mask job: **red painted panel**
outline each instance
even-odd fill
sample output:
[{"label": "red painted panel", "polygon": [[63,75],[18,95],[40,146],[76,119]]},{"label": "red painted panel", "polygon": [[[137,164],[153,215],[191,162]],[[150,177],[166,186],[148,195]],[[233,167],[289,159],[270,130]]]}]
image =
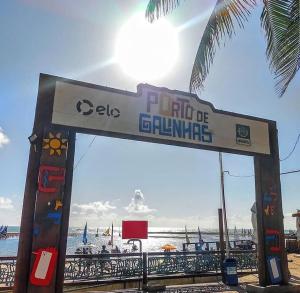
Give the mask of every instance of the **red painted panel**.
[{"label": "red painted panel", "polygon": [[148,221],[122,221],[122,239],[148,239]]},{"label": "red painted panel", "polygon": [[[58,192],[57,188],[49,186],[48,187],[49,183],[54,181],[64,182],[65,178],[65,168],[58,167],[54,166],[51,166],[41,165],[39,170],[38,185],[39,192],[54,193]],[[53,174],[53,172],[54,172],[59,174]]]},{"label": "red painted panel", "polygon": [[56,249],[57,248],[51,247],[48,248],[40,249],[35,252],[32,253],[36,255],[36,257],[30,277],[31,284],[38,286],[47,286],[51,283],[56,265],[57,257],[58,253]]}]

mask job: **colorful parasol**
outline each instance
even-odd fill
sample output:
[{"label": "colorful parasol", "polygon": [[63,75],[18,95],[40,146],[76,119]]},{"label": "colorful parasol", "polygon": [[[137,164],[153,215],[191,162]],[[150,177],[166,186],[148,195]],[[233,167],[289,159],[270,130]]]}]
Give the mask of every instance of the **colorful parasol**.
[{"label": "colorful parasol", "polygon": [[163,246],[160,248],[166,251],[169,251],[177,249],[175,248],[177,247],[171,244],[167,244]]}]

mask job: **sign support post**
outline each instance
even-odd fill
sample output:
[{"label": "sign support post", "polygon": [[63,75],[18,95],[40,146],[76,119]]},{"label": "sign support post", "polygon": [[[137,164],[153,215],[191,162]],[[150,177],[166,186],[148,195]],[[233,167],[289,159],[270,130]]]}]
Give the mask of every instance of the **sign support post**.
[{"label": "sign support post", "polygon": [[64,266],[69,217],[75,145],[75,132],[67,128],[52,125],[51,119],[55,85],[55,80],[49,76],[41,75],[33,133],[30,138],[31,146],[24,198],[19,243],[14,289],[16,293],[57,292],[63,292]]},{"label": "sign support post", "polygon": [[280,168],[278,142],[277,131],[275,122],[269,122],[269,129],[271,152],[271,156],[260,156],[258,155],[254,157],[257,215],[258,247],[258,257],[259,285],[264,286],[276,283],[279,283],[284,285],[288,284],[288,270],[287,257],[285,249],[285,244],[283,220],[282,200],[280,178]]},{"label": "sign support post", "polygon": [[50,110],[53,104],[53,86],[47,87],[47,77],[41,74],[40,79],[34,123],[32,135],[34,135],[35,140],[31,142],[29,160],[27,170],[27,174],[24,195],[20,230],[18,251],[14,287],[14,293],[24,293],[27,287],[30,271],[30,263],[32,243],[33,227],[34,214],[36,198],[36,194],[41,153],[42,151],[42,143],[44,127],[50,124],[51,118],[51,114]]},{"label": "sign support post", "polygon": [[69,219],[71,202],[72,187],[73,175],[73,171],[75,151],[75,142],[76,134],[74,131],[70,131],[69,136],[68,155],[66,165],[66,171],[65,186],[63,202],[62,213],[61,227],[59,245],[58,263],[57,268],[56,285],[55,292],[63,292],[64,276],[65,266],[65,262],[67,243],[69,223]]}]

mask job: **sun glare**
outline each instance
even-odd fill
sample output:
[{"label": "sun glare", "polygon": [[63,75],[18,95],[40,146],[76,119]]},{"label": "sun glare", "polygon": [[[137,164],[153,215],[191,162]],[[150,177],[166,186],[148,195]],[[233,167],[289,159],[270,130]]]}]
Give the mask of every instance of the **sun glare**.
[{"label": "sun glare", "polygon": [[176,29],[168,22],[165,19],[161,19],[151,24],[146,20],[144,15],[138,14],[131,18],[121,29],[118,35],[116,45],[116,59],[125,73],[140,82],[148,82],[159,79],[168,74],[176,62],[178,54],[178,42]]}]

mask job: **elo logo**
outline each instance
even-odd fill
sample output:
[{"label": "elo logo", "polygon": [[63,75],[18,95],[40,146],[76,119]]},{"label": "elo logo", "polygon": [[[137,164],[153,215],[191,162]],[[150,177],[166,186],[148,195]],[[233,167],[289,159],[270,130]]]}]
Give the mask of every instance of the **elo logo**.
[{"label": "elo logo", "polygon": [[82,99],[84,100],[79,100],[76,105],[76,109],[78,113],[82,113],[81,114],[86,116],[91,115],[94,113],[96,113],[99,115],[105,115],[109,117],[118,118],[120,115],[120,111],[118,108],[110,106],[109,104],[105,105],[99,105],[95,107],[94,106],[92,102],[86,99]]}]

